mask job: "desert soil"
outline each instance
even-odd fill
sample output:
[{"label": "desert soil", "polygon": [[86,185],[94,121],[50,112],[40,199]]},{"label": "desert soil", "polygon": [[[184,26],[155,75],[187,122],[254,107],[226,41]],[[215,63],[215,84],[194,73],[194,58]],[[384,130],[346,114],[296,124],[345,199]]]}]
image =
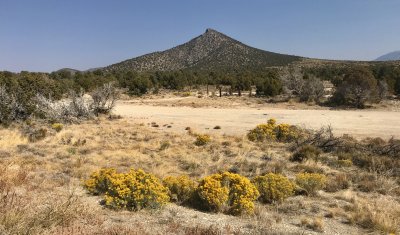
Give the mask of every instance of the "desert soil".
[{"label": "desert soil", "polygon": [[[287,104],[261,104],[253,102],[241,102],[237,100],[217,99],[207,99],[181,98],[148,99],[132,100],[118,102],[114,113],[134,120],[140,123],[148,124],[154,122],[158,125],[160,129],[164,129],[172,131],[183,132],[186,127],[190,127],[202,132],[209,133],[218,133],[232,135],[241,135],[253,128],[258,124],[264,123],[270,118],[275,118],[280,123],[286,123],[298,125],[309,128],[316,129],[324,126],[331,125],[336,135],[349,134],[357,138],[374,137],[379,137],[387,139],[391,137],[400,138],[400,112],[395,109],[335,110],[313,106]],[[218,125],[222,129],[212,129]]]}]

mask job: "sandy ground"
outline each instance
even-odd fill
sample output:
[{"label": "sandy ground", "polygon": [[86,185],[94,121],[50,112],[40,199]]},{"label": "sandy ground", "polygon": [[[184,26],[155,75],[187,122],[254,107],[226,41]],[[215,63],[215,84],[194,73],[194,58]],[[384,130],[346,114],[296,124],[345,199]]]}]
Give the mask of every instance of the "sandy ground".
[{"label": "sandy ground", "polygon": [[[328,125],[332,126],[335,134],[339,135],[344,134],[349,134],[357,138],[376,137],[389,138],[393,136],[399,139],[400,135],[400,112],[396,111],[378,110],[339,110],[317,109],[293,109],[263,106],[265,107],[238,106],[223,108],[206,107],[166,106],[147,102],[125,101],[117,104],[115,111],[116,114],[131,118],[147,125],[152,122],[156,122],[160,129],[167,129],[173,131],[184,131],[184,127],[190,127],[200,132],[235,134],[244,134],[250,129],[254,128],[257,124],[264,123],[270,118],[275,118],[279,123],[283,122],[302,126],[315,129]],[[212,129],[217,125],[221,126],[220,130]]]}]

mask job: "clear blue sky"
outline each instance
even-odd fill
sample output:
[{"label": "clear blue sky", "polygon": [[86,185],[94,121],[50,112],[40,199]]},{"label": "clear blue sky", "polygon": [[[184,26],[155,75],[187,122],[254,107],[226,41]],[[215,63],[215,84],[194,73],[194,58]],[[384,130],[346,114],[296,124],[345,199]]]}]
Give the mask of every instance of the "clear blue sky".
[{"label": "clear blue sky", "polygon": [[69,67],[83,70],[107,65],[154,51],[168,49],[203,33],[206,28],[213,28],[251,46],[270,51],[319,58],[340,59],[371,60],[385,53],[400,49],[400,0],[237,0],[145,0],[139,1],[111,0],[0,0],[0,70],[18,71],[22,70],[37,71],[52,71],[65,67]]}]

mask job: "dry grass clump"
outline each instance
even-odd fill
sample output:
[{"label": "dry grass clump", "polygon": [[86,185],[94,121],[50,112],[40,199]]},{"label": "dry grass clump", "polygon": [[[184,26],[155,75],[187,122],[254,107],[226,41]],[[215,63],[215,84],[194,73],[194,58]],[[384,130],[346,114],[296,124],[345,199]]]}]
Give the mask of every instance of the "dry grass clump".
[{"label": "dry grass clump", "polygon": [[384,197],[380,197],[372,201],[359,198],[354,198],[353,206],[350,210],[347,217],[350,223],[359,225],[364,228],[380,231],[387,234],[397,234],[400,230],[400,207],[398,203],[392,199],[382,198]]},{"label": "dry grass clump", "polygon": [[51,125],[52,129],[53,129],[57,132],[60,132],[64,127],[65,126],[61,123],[54,123]]},{"label": "dry grass clump", "polygon": [[344,160],[338,159],[336,163],[337,167],[350,167],[354,164],[353,163],[351,160],[347,159],[342,159]]},{"label": "dry grass clump", "polygon": [[160,145],[160,146],[159,150],[162,151],[168,149],[171,145],[169,141],[162,141]]},{"label": "dry grass clump", "polygon": [[46,138],[48,131],[46,128],[30,128],[25,134],[27,135],[30,142],[34,142],[42,140],[45,138]]},{"label": "dry grass clump", "polygon": [[7,163],[1,166],[0,173],[0,233],[9,234],[41,234],[53,228],[58,227],[67,226],[77,220],[82,220],[88,216],[87,206],[83,204],[78,195],[72,191],[67,191],[57,192],[59,190],[49,191],[39,185],[35,185],[35,177],[30,175],[28,169],[15,163]]},{"label": "dry grass clump", "polygon": [[335,192],[349,188],[351,184],[351,180],[346,173],[339,173],[327,177],[327,181],[326,183],[325,190],[328,192]]},{"label": "dry grass clump", "polygon": [[315,173],[324,174],[325,172],[325,168],[320,164],[307,162],[305,163],[297,164],[292,167],[291,170],[295,172],[302,173]]},{"label": "dry grass clump", "polygon": [[399,177],[400,175],[400,160],[397,158],[390,157],[386,156],[381,156],[371,155],[373,156],[363,153],[356,153],[351,155],[351,160],[354,165],[360,168],[362,168],[373,172],[377,172],[381,174],[384,174],[389,173],[393,176]]},{"label": "dry grass clump", "polygon": [[9,129],[0,129],[0,149],[4,149],[4,150],[8,149],[9,150],[14,148],[18,146],[19,145],[24,145],[28,143],[28,139],[24,136],[18,131],[14,129],[13,130]]},{"label": "dry grass clump", "polygon": [[302,218],[301,221],[301,226],[302,226],[317,232],[324,232],[324,223],[323,218],[317,217],[315,218],[310,219],[308,218]]},{"label": "dry grass clump", "polygon": [[296,184],[305,190],[308,194],[309,195],[316,195],[316,192],[324,188],[326,184],[326,176],[321,174],[315,173],[301,173],[296,175]]},{"label": "dry grass clump", "polygon": [[82,224],[76,223],[78,224],[73,224],[67,227],[63,227],[51,230],[50,232],[43,234],[46,235],[60,234],[65,235],[73,235],[77,234],[82,235],[136,235],[148,234],[141,224],[125,225],[116,224],[106,225],[101,224],[103,223],[95,224],[89,227],[87,224]]},{"label": "dry grass clump", "polygon": [[388,194],[389,195],[400,196],[400,187],[398,182],[395,178],[389,177],[385,175],[374,173],[362,172],[352,176],[352,180],[356,189],[360,191],[369,193],[376,192],[384,195]]},{"label": "dry grass clump", "polygon": [[196,141],[193,143],[197,146],[203,146],[207,144],[211,141],[211,137],[209,135],[203,134],[197,134],[196,137]]}]

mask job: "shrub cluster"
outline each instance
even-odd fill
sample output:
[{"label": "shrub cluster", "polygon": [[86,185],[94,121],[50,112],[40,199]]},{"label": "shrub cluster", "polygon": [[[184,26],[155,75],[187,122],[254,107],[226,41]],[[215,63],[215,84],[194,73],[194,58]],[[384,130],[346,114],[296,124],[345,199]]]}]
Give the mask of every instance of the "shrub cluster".
[{"label": "shrub cluster", "polygon": [[400,140],[398,139],[394,139],[393,137],[387,141],[384,140],[380,138],[368,138],[361,141],[361,146],[366,150],[371,153],[380,155],[384,155],[397,158],[400,154]]},{"label": "shrub cluster", "polygon": [[301,86],[302,89],[298,90],[300,91],[298,95],[299,95],[300,101],[307,102],[315,102],[319,103],[322,99],[325,93],[323,82],[318,78],[314,76],[310,76],[306,75],[308,76],[303,77],[307,79],[299,80],[303,83]]},{"label": "shrub cluster", "polygon": [[300,132],[298,128],[292,125],[286,124],[276,124],[276,120],[274,119],[269,119],[267,123],[265,124],[260,124],[255,128],[249,131],[247,135],[248,139],[251,141],[272,141],[289,142],[298,138]]},{"label": "shrub cluster", "polygon": [[40,94],[37,94],[35,98],[36,108],[36,113],[43,118],[53,121],[71,122],[77,119],[87,119],[100,114],[106,114],[110,112],[115,105],[115,103],[119,97],[119,91],[110,82],[102,86],[95,89],[91,94],[91,96],[86,96],[84,90],[79,91],[81,92],[70,91],[68,100],[55,101]]},{"label": "shrub cluster", "polygon": [[269,173],[263,176],[259,176],[255,177],[252,181],[257,188],[260,193],[260,201],[267,203],[276,203],[274,202],[281,203],[287,198],[293,195],[295,187],[293,183],[286,177],[280,174]]},{"label": "shrub cluster", "polygon": [[[23,120],[29,117],[29,112],[28,112],[26,107],[21,102],[16,95],[13,94],[8,91],[7,90],[5,86],[0,86],[0,124],[8,125],[9,124],[13,121],[18,120]],[[28,101],[26,106],[30,105],[30,101],[29,103]]]},{"label": "shrub cluster", "polygon": [[105,206],[115,209],[125,209],[137,211],[146,208],[160,208],[169,201],[168,188],[164,187],[158,178],[151,174],[145,173],[144,171],[132,169],[127,173],[118,173],[113,169],[103,169],[98,172],[93,173],[90,178],[84,183],[89,192],[96,194],[101,194],[105,193],[104,200]]},{"label": "shrub cluster", "polygon": [[375,102],[379,101],[378,90],[378,84],[372,72],[365,68],[359,67],[361,68],[355,68],[347,72],[338,86],[334,94],[331,99],[332,104],[349,106],[357,108],[364,108],[367,102]]},{"label": "shrub cluster", "polygon": [[237,174],[226,172],[208,176],[201,180],[196,191],[201,202],[201,206],[205,209],[215,212],[223,212],[236,215],[241,214],[251,214],[254,210],[254,201],[259,197],[259,193],[255,186],[247,178]]},{"label": "shrub cluster", "polygon": [[300,135],[291,148],[299,150],[292,156],[291,160],[296,161],[300,161],[317,156],[319,151],[334,153],[339,158],[332,164],[338,167],[349,167],[353,165],[362,168],[369,170],[373,169],[378,172],[387,174],[391,176],[400,176],[400,170],[399,170],[400,162],[398,156],[400,156],[400,140],[398,139],[392,138],[386,141],[380,138],[368,138],[360,141],[348,135],[339,136],[335,136],[331,127],[327,126],[315,131],[302,129]]},{"label": "shrub cluster", "polygon": [[[153,175],[140,170],[131,169],[128,173],[118,173],[114,168],[106,168],[92,173],[89,178],[84,182],[84,186],[92,195],[104,195],[104,205],[113,209],[126,209],[136,211],[145,208],[160,208],[169,201],[207,211],[216,212],[220,212],[233,215],[252,214],[255,207],[254,202],[258,200],[263,203],[280,203],[294,194],[296,185],[286,177],[280,174],[271,173],[253,178],[251,181],[247,178],[238,174],[227,172],[218,173],[204,177],[197,183],[185,175],[177,176],[168,176],[161,181]],[[315,173],[304,173],[297,175],[296,184],[305,190],[308,194],[313,195],[316,191],[325,187],[326,178],[324,175]]]},{"label": "shrub cluster", "polygon": [[[70,121],[72,118],[77,119],[88,116],[82,116],[82,111],[91,111],[91,114],[96,115],[102,113],[107,113],[112,109],[119,94],[118,90],[114,86],[108,79],[104,79],[99,77],[84,79],[81,73],[77,74],[76,80],[72,81],[68,76],[62,76],[60,77],[56,74],[36,73],[22,72],[17,74],[4,71],[0,73],[0,125],[8,125],[15,121],[27,120],[32,117],[49,119],[52,121]],[[79,94],[91,94],[91,101],[89,105]],[[85,80],[92,84],[80,84]],[[69,92],[69,98],[62,100]],[[93,76],[92,72],[85,75]]]}]

